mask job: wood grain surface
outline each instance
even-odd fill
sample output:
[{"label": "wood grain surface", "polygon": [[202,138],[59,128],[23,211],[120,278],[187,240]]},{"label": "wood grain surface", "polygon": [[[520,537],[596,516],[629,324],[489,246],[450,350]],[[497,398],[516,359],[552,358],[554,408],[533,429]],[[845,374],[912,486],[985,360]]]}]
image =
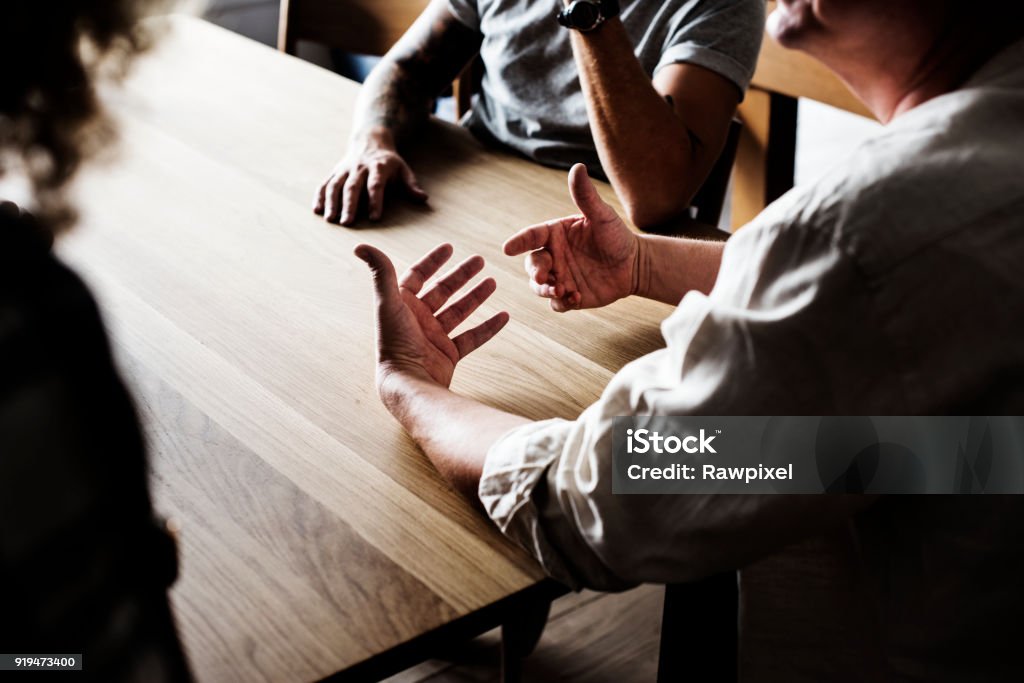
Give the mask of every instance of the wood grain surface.
[{"label": "wood grain surface", "polygon": [[[531,558],[508,542],[449,488],[378,402],[373,385],[373,329],[369,273],[351,250],[365,240],[388,251],[401,269],[442,240],[454,243],[457,259],[480,252],[499,288],[479,317],[504,308],[513,318],[506,330],[460,365],[453,389],[531,418],[574,417],[595,398],[620,365],[661,345],[658,325],[669,307],[632,299],[596,312],[553,313],[527,287],[520,260],[500,255],[502,239],[526,224],[573,212],[562,173],[481,146],[461,128],[434,121],[409,156],[432,200],[419,208],[394,198],[379,224],[350,229],[326,224],[310,210],[314,188],[343,152],[357,84],[192,18],[167,18],[159,45],[106,100],[121,126],[121,140],[105,162],[88,170],[75,188],[83,220],[60,244],[60,253],[94,288],[113,338],[115,354],[135,397],[149,440],[157,508],[180,526],[182,574],[171,595],[188,655],[199,681],[314,680],[333,674],[535,584],[544,577]],[[600,190],[617,207],[609,187]]]}]

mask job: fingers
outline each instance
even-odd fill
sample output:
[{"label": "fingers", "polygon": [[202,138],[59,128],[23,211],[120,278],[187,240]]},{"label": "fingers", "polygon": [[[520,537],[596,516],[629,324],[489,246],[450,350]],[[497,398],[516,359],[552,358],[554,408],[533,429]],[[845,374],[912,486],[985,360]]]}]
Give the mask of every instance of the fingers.
[{"label": "fingers", "polygon": [[[431,312],[435,312],[484,268],[485,262],[481,256],[474,255],[436,281],[420,298]],[[496,281],[492,278],[488,278],[478,284],[471,290],[435,317],[446,335],[468,318],[496,290]],[[438,247],[410,269],[402,279],[402,287],[416,294],[429,279],[451,255],[451,246],[446,244]]]},{"label": "fingers", "polygon": [[419,261],[408,269],[403,275],[401,281],[401,286],[414,294],[418,294],[425,282],[435,275],[440,268],[449,260],[453,252],[453,246],[446,243],[437,246]]},{"label": "fingers", "polygon": [[572,292],[563,296],[551,297],[549,302],[551,310],[561,313],[579,309],[582,298],[580,292]]},{"label": "fingers", "polygon": [[560,279],[553,268],[553,258],[550,252],[544,248],[527,254],[525,261],[525,268],[529,278],[529,284],[534,293],[543,298],[551,298],[562,297],[565,293],[565,284]]},{"label": "fingers", "polygon": [[[378,312],[378,321],[386,320],[388,315],[393,314],[391,307],[405,305],[394,266],[388,256],[375,247],[361,243],[354,250],[355,255],[369,265],[372,273]],[[496,281],[488,277],[436,316],[437,327],[424,326],[423,331],[429,340],[437,335],[442,341],[480,307],[496,291]],[[509,313],[501,312],[479,325],[451,339],[460,359],[488,341],[508,323]],[[401,286],[415,293],[451,256],[452,248],[450,244],[441,244],[408,270],[403,277]],[[462,286],[483,267],[483,259],[475,255],[447,274],[443,280],[462,281],[455,289]],[[435,338],[432,343],[443,349]]]},{"label": "fingers", "polygon": [[590,179],[585,165],[578,163],[571,168],[568,178],[570,193],[575,204],[586,217],[592,220],[603,220],[607,218],[609,213],[614,213],[610,207],[602,200]]},{"label": "fingers", "polygon": [[339,224],[346,226],[351,226],[354,224],[360,198],[368,173],[367,168],[361,168],[349,174],[342,191],[342,205],[339,220]]},{"label": "fingers", "polygon": [[355,255],[366,263],[371,269],[377,302],[379,307],[391,304],[400,297],[395,269],[390,259],[381,250],[366,244],[359,244],[354,251]]},{"label": "fingers", "polygon": [[524,265],[531,282],[539,285],[550,284],[553,277],[553,258],[550,252],[544,248],[527,254]]},{"label": "fingers", "polygon": [[430,287],[428,291],[422,295],[421,300],[427,305],[431,312],[436,312],[453,295],[481,271],[485,264],[484,259],[478,254],[465,260],[457,267],[447,273]]},{"label": "fingers", "polygon": [[487,342],[505,326],[509,320],[508,312],[501,312],[478,326],[467,331],[457,336],[452,340],[458,350],[460,359],[464,357]]},{"label": "fingers", "polygon": [[508,256],[515,256],[547,246],[554,231],[568,219],[556,219],[543,223],[527,227],[521,230],[508,239],[503,245],[503,253]]},{"label": "fingers", "polygon": [[407,164],[403,163],[400,169],[401,178],[403,183],[407,189],[410,196],[417,201],[424,202],[428,200],[428,195],[419,184],[415,175],[411,169]]},{"label": "fingers", "polygon": [[577,216],[558,219],[526,228],[507,240],[503,248],[505,254],[512,255],[527,253],[524,266],[529,278],[530,287],[539,296],[546,298],[563,297],[565,293],[576,289],[575,281],[568,267],[567,258],[568,247],[565,235],[566,228],[581,219]]},{"label": "fingers", "polygon": [[315,194],[312,207],[314,212],[319,215],[323,215],[325,208],[327,189],[333,176],[333,173],[332,176],[325,180],[319,187]]},{"label": "fingers", "polygon": [[326,220],[351,227],[355,222],[365,189],[368,216],[371,221],[381,220],[388,185],[401,180],[412,199],[422,202],[427,201],[427,194],[419,184],[411,169],[397,153],[379,150],[364,151],[361,156],[354,159],[347,158],[338,164],[330,176],[319,188],[313,199],[313,211],[324,216]]},{"label": "fingers", "polygon": [[366,188],[368,199],[369,220],[376,221],[380,220],[382,214],[385,191],[387,180],[378,170],[372,169],[368,172]]},{"label": "fingers", "polygon": [[325,201],[324,216],[327,221],[332,222],[337,222],[341,209],[340,196],[349,174],[346,172],[333,175],[328,181],[325,191]]},{"label": "fingers", "polygon": [[453,303],[436,316],[439,323],[446,334],[450,333],[469,317],[475,310],[493,294],[496,289],[496,281],[492,278],[488,278],[479,283],[465,295]]}]

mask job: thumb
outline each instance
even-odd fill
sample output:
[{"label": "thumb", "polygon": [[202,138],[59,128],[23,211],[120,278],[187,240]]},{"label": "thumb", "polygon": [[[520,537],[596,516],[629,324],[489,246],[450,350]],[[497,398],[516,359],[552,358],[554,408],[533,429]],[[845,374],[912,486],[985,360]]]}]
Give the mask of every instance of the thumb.
[{"label": "thumb", "polygon": [[571,168],[568,178],[570,193],[575,204],[584,216],[593,220],[604,220],[612,210],[600,197],[589,176],[585,164],[577,163]]},{"label": "thumb", "polygon": [[378,303],[384,303],[392,301],[400,296],[398,288],[396,271],[391,261],[386,254],[374,247],[366,244],[360,244],[354,249],[354,254],[368,265],[372,273],[375,292]]}]

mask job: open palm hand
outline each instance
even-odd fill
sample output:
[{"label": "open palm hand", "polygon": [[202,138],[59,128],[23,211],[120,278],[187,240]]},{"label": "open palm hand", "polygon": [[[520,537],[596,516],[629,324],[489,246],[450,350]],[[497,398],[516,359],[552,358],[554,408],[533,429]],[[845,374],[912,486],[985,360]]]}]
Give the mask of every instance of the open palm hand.
[{"label": "open palm hand", "polygon": [[449,305],[444,305],[484,268],[484,259],[474,255],[438,279],[424,291],[424,286],[452,256],[452,247],[448,243],[438,246],[411,267],[399,280],[391,260],[380,250],[366,244],[356,247],[355,254],[369,265],[373,274],[376,300],[377,342],[377,372],[378,386],[392,372],[408,372],[446,387],[450,385],[457,363],[496,334],[509,320],[508,314],[503,312],[454,337],[449,337],[452,331],[470,316],[495,290],[495,280],[487,278]]}]

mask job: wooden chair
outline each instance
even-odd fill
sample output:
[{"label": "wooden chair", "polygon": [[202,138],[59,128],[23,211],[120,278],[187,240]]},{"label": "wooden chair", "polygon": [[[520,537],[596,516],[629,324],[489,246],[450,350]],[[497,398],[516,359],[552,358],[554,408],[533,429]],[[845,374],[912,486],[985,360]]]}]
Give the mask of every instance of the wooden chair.
[{"label": "wooden chair", "polygon": [[[281,0],[278,33],[278,50],[295,56],[298,41],[308,41],[360,55],[383,56],[397,42],[428,5],[430,0]],[[479,81],[479,59],[473,59],[452,86],[456,107],[456,117],[461,118],[469,109],[474,80]]]},{"label": "wooden chair", "polygon": [[278,36],[278,49],[294,56],[298,41],[305,40],[359,54],[382,56],[393,46],[428,5],[429,0],[281,0]]},{"label": "wooden chair", "polygon": [[692,200],[690,205],[694,208],[693,217],[699,222],[714,227],[718,226],[724,206],[730,178],[734,165],[739,142],[742,134],[743,124],[738,118],[734,118],[731,124],[724,147],[708,176]]},{"label": "wooden chair", "polygon": [[[739,142],[733,176],[732,225],[734,229],[743,226],[757,215],[766,206],[791,188],[794,180],[797,115],[797,99],[802,97],[818,101],[862,116],[873,117],[867,109],[835,75],[817,61],[803,53],[783,48],[766,35],[750,90],[738,111],[745,128]],[[768,11],[774,9],[775,2],[768,2]]]}]

